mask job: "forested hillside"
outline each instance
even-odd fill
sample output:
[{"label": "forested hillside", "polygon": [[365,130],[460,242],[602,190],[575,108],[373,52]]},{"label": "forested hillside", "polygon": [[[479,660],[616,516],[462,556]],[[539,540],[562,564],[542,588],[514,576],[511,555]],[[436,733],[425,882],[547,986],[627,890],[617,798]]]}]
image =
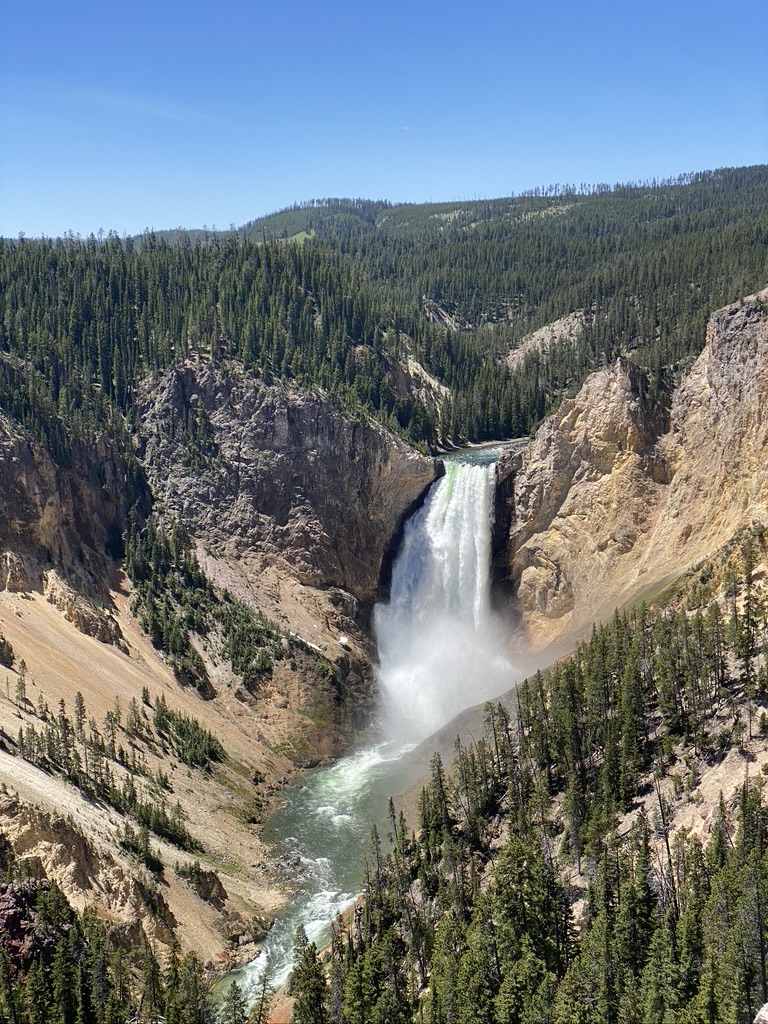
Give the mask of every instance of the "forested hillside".
[{"label": "forested hillside", "polygon": [[[486,737],[470,747],[458,746],[450,773],[434,755],[429,783],[422,792],[414,833],[391,806],[388,853],[375,831],[370,840],[364,898],[351,926],[338,921],[328,960],[329,987],[316,986],[322,969],[315,948],[300,934],[296,945],[295,1021],[343,1024],[514,1024],[630,1024],[747,1024],[768,997],[768,857],[768,816],[760,773],[750,767],[768,732],[766,709],[766,590],[755,569],[755,557],[766,554],[763,534],[745,536],[726,561],[701,567],[665,607],[617,615],[555,669],[530,679],[519,690],[514,717],[500,706],[486,706]],[[697,805],[699,780],[731,751],[741,757],[739,799],[701,808],[704,827],[678,827],[681,808]]]},{"label": "forested hillside", "polygon": [[[686,176],[674,182],[591,188],[558,187],[507,200],[394,208],[385,203],[328,200],[284,212],[225,235],[176,232],[123,240],[116,236],[0,242],[0,404],[62,453],[68,437],[107,427],[119,435],[121,415],[131,416],[139,380],[189,356],[204,355],[218,362],[234,358],[272,378],[325,388],[345,408],[364,410],[428,447],[449,440],[478,440],[526,433],[594,368],[628,350],[652,372],[653,387],[663,390],[668,368],[697,353],[710,311],[764,286],[768,270],[768,169],[756,167]],[[511,372],[503,357],[534,329],[576,310],[584,313],[582,337],[533,351]],[[402,368],[411,356],[451,391],[440,400],[402,385]]]},{"label": "forested hillside", "polygon": [[[706,318],[733,291],[734,299],[763,284],[766,273],[768,177],[765,166],[682,176],[674,180],[629,185],[551,186],[515,198],[478,202],[391,207],[387,204],[330,200],[288,210],[245,227],[247,237],[276,237],[304,232],[353,256],[374,280],[397,288],[405,308],[426,311],[432,302],[447,313],[455,329],[423,334],[425,363],[463,397],[473,390],[475,417],[485,415],[481,398],[492,394],[494,371],[504,373],[494,357],[507,351],[533,330],[576,310],[587,313],[587,330],[579,346],[558,345],[544,366],[535,355],[513,377],[509,389],[502,389],[512,429],[527,430],[565,392],[579,384],[589,370],[629,350],[660,377],[662,367],[694,355],[701,346]],[[461,408],[471,431],[490,430],[490,423],[473,418],[472,402]]]}]

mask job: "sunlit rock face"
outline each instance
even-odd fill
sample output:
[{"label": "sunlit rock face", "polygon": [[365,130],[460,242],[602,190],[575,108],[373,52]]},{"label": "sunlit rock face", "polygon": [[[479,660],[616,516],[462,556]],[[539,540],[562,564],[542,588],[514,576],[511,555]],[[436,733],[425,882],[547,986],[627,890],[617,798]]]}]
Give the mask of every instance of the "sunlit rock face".
[{"label": "sunlit rock face", "polygon": [[286,386],[267,386],[256,376],[230,365],[224,372],[204,363],[169,370],[145,397],[141,418],[140,453],[157,498],[199,538],[230,557],[282,560],[301,582],[316,587],[341,587],[360,602],[374,602],[386,553],[406,518],[441,470],[440,464],[416,453],[387,430],[363,417],[356,421],[342,415],[325,397]]},{"label": "sunlit rock face", "polygon": [[113,443],[98,438],[89,444],[74,442],[58,461],[30,434],[0,412],[0,591],[41,593],[83,632],[104,642],[122,645],[121,632],[112,614],[110,594],[112,560],[121,556],[130,505],[147,501],[140,472],[130,465]]},{"label": "sunlit rock face", "polygon": [[133,452],[103,438],[73,443],[55,458],[21,427],[0,412],[0,591],[39,592],[82,632],[122,647],[123,637],[114,615],[115,570],[121,556],[131,508],[140,522],[153,506],[167,524],[176,521],[186,529],[208,578],[317,648],[332,663],[350,706],[367,708],[373,701],[369,615],[405,521],[442,470],[442,464],[416,453],[389,431],[364,416],[345,416],[319,392],[266,384],[234,362],[219,368],[203,361],[170,368],[156,380],[147,380],[138,396]]},{"label": "sunlit rock face", "polygon": [[569,643],[612,612],[614,607],[653,592],[660,584],[718,548],[746,526],[768,517],[768,291],[715,312],[708,323],[706,347],[682,380],[666,410],[649,399],[647,383],[638,369],[625,359],[591,376],[576,397],[568,401],[544,424],[529,447],[501,459],[498,470],[499,518],[508,524],[505,556],[496,560],[516,600],[529,639],[535,647]]},{"label": "sunlit rock face", "polygon": [[102,593],[105,579],[105,562],[120,554],[128,507],[138,496],[134,481],[129,481],[125,461],[113,444],[98,439],[89,445],[74,443],[59,464],[33,437],[0,412],[0,589],[21,590],[40,587],[39,574],[55,566],[74,585],[92,595]]}]

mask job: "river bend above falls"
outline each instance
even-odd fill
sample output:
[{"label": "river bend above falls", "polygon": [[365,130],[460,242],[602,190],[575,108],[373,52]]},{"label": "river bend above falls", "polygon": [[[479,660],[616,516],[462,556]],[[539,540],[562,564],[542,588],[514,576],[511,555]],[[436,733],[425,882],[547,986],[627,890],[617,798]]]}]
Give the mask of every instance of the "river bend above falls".
[{"label": "river bend above falls", "polygon": [[266,822],[263,835],[279,857],[295,868],[296,895],[278,916],[256,961],[237,972],[239,982],[252,994],[266,969],[272,986],[283,983],[291,970],[293,938],[299,923],[318,946],[328,939],[331,921],[352,902],[360,890],[372,825],[385,835],[389,797],[405,791],[424,769],[403,755],[462,710],[503,693],[515,683],[514,669],[504,655],[504,628],[490,608],[490,546],[495,462],[499,448],[471,450],[446,459],[446,475],[434,484],[423,506],[409,519],[393,569],[390,601],[375,608],[374,622],[379,661],[377,677],[382,699],[381,741],[292,783],[285,791],[283,805]]}]

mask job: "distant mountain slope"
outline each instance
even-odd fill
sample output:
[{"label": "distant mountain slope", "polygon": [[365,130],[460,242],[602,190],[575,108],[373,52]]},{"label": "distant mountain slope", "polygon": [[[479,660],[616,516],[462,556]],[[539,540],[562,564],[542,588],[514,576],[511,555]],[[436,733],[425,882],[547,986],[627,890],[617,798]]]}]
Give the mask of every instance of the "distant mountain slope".
[{"label": "distant mountain slope", "polygon": [[[135,414],[134,401],[140,379],[188,356],[206,353],[220,364],[236,357],[271,381],[284,378],[304,387],[320,384],[342,407],[362,409],[426,448],[457,439],[480,440],[526,434],[593,370],[627,351],[651,372],[653,387],[662,388],[665,368],[698,353],[710,311],[764,286],[768,272],[768,167],[752,167],[690,175],[678,182],[588,190],[559,189],[493,202],[392,207],[382,203],[336,200],[283,212],[255,228],[219,235],[173,234],[173,243],[150,231],[139,239],[0,241],[0,406],[36,429],[60,454],[72,429],[115,427],[115,415]],[[535,348],[510,369],[507,354],[534,330],[573,313],[584,319],[584,330],[545,349]],[[447,391],[425,394],[397,387],[409,357],[419,362]],[[305,239],[295,243],[274,239],[285,233]]]}]

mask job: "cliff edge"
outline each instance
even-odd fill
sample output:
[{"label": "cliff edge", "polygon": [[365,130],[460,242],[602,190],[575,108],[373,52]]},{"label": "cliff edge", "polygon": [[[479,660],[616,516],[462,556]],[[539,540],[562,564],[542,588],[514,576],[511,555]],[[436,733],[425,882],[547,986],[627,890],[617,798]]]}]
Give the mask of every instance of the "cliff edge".
[{"label": "cliff edge", "polygon": [[372,604],[376,599],[385,553],[404,520],[440,472],[440,464],[417,453],[389,431],[364,416],[354,419],[344,415],[322,394],[293,387],[265,385],[259,377],[233,364],[222,370],[204,362],[171,368],[147,393],[141,410],[140,455],[157,499],[195,535],[226,556],[265,565],[280,562],[303,583],[319,588],[338,587],[349,591],[357,601]]}]

